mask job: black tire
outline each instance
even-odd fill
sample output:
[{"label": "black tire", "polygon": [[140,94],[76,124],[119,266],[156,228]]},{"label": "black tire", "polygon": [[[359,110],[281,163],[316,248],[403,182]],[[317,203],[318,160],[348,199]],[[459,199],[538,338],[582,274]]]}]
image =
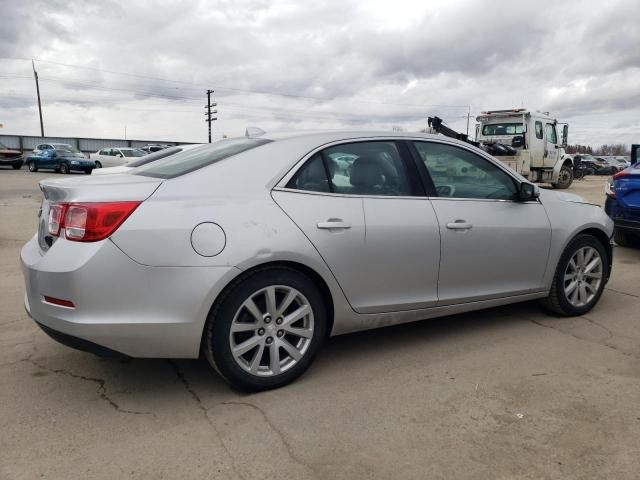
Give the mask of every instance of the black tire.
[{"label": "black tire", "polygon": [[14,170],[18,170],[22,168],[23,162],[22,160],[14,162],[12,165],[11,165]]},{"label": "black tire", "polygon": [[614,240],[616,244],[622,247],[640,247],[640,235],[635,235],[632,233],[617,229],[614,229]]},{"label": "black tire", "polygon": [[[323,298],[318,288],[311,279],[296,270],[284,267],[268,267],[250,273],[234,281],[225,291],[217,301],[209,314],[203,334],[202,349],[211,366],[217,370],[225,380],[234,387],[244,391],[261,391],[281,387],[295,380],[309,367],[327,335],[327,313]],[[296,289],[306,298],[313,314],[313,333],[306,350],[298,361],[282,373],[269,376],[257,376],[243,369],[235,360],[231,351],[230,333],[233,319],[245,301],[263,288],[276,285]]]},{"label": "black tire", "polygon": [[95,168],[102,168],[102,166],[100,162],[98,161],[96,161],[95,164]]},{"label": "black tire", "polygon": [[91,175],[90,174],[92,173],[92,169],[90,168],[84,170],[85,174]]},{"label": "black tire", "polygon": [[70,170],[68,165],[66,163],[62,163],[59,168],[60,173],[63,174],[69,174]]},{"label": "black tire", "polygon": [[567,189],[572,183],[574,178],[573,169],[571,165],[567,164],[568,165],[563,165],[560,171],[558,181],[557,183],[552,184],[555,189]]},{"label": "black tire", "polygon": [[[571,241],[563,253],[557,266],[551,288],[548,297],[540,301],[541,305],[549,312],[562,316],[580,316],[590,311],[597,303],[604,289],[609,273],[609,259],[605,248],[597,238],[588,234],[581,234]],[[589,302],[582,306],[575,306],[570,303],[565,292],[564,285],[564,278],[567,267],[572,257],[579,249],[585,247],[592,247],[599,253],[602,263],[602,279],[598,288],[594,296]]]},{"label": "black tire", "polygon": [[35,162],[29,162],[28,164],[28,168],[30,172],[37,172],[38,170],[38,168]]}]

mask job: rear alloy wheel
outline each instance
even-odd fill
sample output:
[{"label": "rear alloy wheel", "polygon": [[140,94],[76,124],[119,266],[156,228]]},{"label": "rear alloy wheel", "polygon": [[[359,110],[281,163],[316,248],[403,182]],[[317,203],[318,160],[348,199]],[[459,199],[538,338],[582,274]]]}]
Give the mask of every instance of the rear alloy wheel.
[{"label": "rear alloy wheel", "polygon": [[242,390],[256,391],[276,388],[291,382],[305,371],[311,363],[326,334],[326,313],[321,294],[309,278],[297,271],[284,268],[276,268],[259,271],[242,280],[230,290],[212,311],[204,334],[203,349],[208,360],[230,384]]},{"label": "rear alloy wheel", "polygon": [[62,163],[59,168],[60,172],[60,173],[64,174],[68,174],[69,172],[69,167],[66,163]]},{"label": "rear alloy wheel", "polygon": [[38,168],[35,162],[29,162],[28,164],[28,168],[30,172],[37,172],[38,170]]},{"label": "rear alloy wheel", "polygon": [[572,183],[574,178],[572,166],[570,165],[563,165],[559,173],[558,182],[553,184],[553,187],[557,189],[567,189]]},{"label": "rear alloy wheel", "polygon": [[102,168],[102,166],[100,162],[98,161],[96,161],[95,164],[95,168]]},{"label": "rear alloy wheel", "polygon": [[590,235],[581,235],[571,242],[563,254],[557,268],[550,292],[549,297],[542,301],[543,306],[555,313],[565,316],[577,316],[585,314],[595,306],[603,292],[608,273],[608,266],[607,255],[603,246],[596,238]]}]

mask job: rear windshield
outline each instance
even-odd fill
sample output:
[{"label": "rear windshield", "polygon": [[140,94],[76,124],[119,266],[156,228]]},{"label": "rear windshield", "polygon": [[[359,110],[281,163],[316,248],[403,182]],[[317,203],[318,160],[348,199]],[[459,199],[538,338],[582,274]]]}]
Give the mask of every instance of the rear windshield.
[{"label": "rear windshield", "polygon": [[147,153],[141,150],[133,149],[135,150],[121,150],[121,151],[125,157],[141,157],[143,156]]},{"label": "rear windshield", "polygon": [[515,123],[502,123],[500,124],[490,124],[484,125],[482,130],[482,134],[487,136],[494,135],[516,135],[524,133],[524,125]]},{"label": "rear windshield", "polygon": [[243,138],[223,140],[210,145],[205,145],[178,153],[141,167],[136,170],[135,174],[163,178],[173,178],[190,172],[270,142],[272,141],[265,139]]},{"label": "rear windshield", "polygon": [[172,147],[150,154],[146,154],[138,160],[128,163],[126,167],[133,167],[133,168],[142,166],[155,161],[180,152],[183,151],[183,147]]}]

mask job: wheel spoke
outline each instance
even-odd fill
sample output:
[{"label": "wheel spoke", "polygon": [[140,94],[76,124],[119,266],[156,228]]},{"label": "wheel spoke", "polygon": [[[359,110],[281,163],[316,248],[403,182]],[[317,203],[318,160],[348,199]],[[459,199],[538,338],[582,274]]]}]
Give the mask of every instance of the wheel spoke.
[{"label": "wheel spoke", "polygon": [[287,326],[285,329],[286,332],[293,335],[304,338],[312,338],[314,332],[310,329],[293,327]]},{"label": "wheel spoke", "polygon": [[585,286],[584,282],[582,283],[581,283],[578,290],[579,290],[579,299],[581,304],[583,304],[587,303],[587,297],[588,297]]},{"label": "wheel spoke", "polygon": [[276,303],[275,286],[270,286],[265,289],[265,296],[267,313],[268,313],[273,317],[275,317],[277,311],[276,307]]},{"label": "wheel spoke", "polygon": [[245,301],[243,305],[255,319],[257,321],[258,321],[262,320],[263,316],[262,312],[259,309],[255,303],[252,297],[250,297]]},{"label": "wheel spoke", "polygon": [[584,282],[584,285],[587,290],[593,294],[595,294],[597,290],[591,284],[587,282]]},{"label": "wheel spoke", "polygon": [[588,273],[592,272],[595,268],[600,266],[601,265],[601,261],[599,257],[597,257],[589,263],[584,269],[585,273]]},{"label": "wheel spoke", "polygon": [[577,269],[577,265],[575,259],[575,257],[572,257],[569,263],[569,265],[571,268],[574,273]]},{"label": "wheel spoke", "polygon": [[564,277],[564,280],[565,284],[567,282],[573,281],[575,280],[577,275],[574,273],[566,273]]},{"label": "wheel spoke", "polygon": [[260,364],[261,359],[263,355],[265,344],[261,342],[252,360],[250,367],[250,372],[254,374],[256,374],[258,371]]},{"label": "wheel spoke", "polygon": [[579,290],[577,287],[572,293],[571,295],[570,302],[575,305],[576,303],[577,305],[578,299]]},{"label": "wheel spoke", "polygon": [[584,259],[584,263],[587,264],[589,263],[593,256],[595,252],[595,250],[591,248],[587,249],[586,248],[586,253]]},{"label": "wheel spoke", "polygon": [[576,255],[577,259],[577,263],[580,268],[583,268],[584,266],[584,249],[580,249],[577,253]]},{"label": "wheel spoke", "polygon": [[571,284],[566,287],[565,286],[565,291],[566,295],[570,295],[575,290],[578,285],[578,281],[573,281]]},{"label": "wheel spoke", "polygon": [[584,277],[594,279],[601,279],[602,277],[602,273],[598,272],[588,272],[583,274]]},{"label": "wheel spoke", "polygon": [[292,345],[287,341],[283,339],[280,340],[280,345],[284,348],[291,357],[297,361],[301,359],[302,355],[299,350]]},{"label": "wheel spoke", "polygon": [[232,348],[232,352],[234,356],[238,357],[249,351],[254,348],[259,344],[261,339],[259,336],[255,335],[247,340]]},{"label": "wheel spoke", "polygon": [[284,313],[291,304],[295,299],[298,293],[294,290],[289,290],[286,297],[283,299],[280,305],[277,310],[277,316],[280,316],[284,314]]},{"label": "wheel spoke", "polygon": [[279,350],[276,341],[269,346],[270,362],[270,368],[273,375],[276,375],[280,373],[280,365]]},{"label": "wheel spoke", "polygon": [[257,323],[253,323],[235,322],[231,325],[231,330],[230,328],[231,333],[237,333],[241,332],[252,331],[258,328],[258,327]]},{"label": "wheel spoke", "polygon": [[284,318],[283,326],[286,327],[299,320],[311,312],[309,305],[305,304],[300,307],[290,314]]}]

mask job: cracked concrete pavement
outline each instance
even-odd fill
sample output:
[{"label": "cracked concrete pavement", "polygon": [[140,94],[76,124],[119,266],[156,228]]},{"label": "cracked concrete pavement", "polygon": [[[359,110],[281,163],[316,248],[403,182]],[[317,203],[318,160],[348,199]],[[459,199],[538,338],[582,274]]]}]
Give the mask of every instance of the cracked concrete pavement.
[{"label": "cracked concrete pavement", "polygon": [[[339,337],[331,339],[306,375],[287,388],[248,396],[230,390],[203,360],[107,360],[69,349],[52,341],[28,319],[22,307],[23,285],[18,259],[20,247],[35,231],[40,196],[36,181],[49,175],[1,170],[0,179],[0,479],[192,478],[197,479],[346,478],[636,479],[640,468],[640,251],[616,247],[613,276],[598,307],[584,317],[563,319],[546,316],[533,304],[523,304]],[[575,184],[570,190],[601,203],[604,178],[593,177]]]}]

